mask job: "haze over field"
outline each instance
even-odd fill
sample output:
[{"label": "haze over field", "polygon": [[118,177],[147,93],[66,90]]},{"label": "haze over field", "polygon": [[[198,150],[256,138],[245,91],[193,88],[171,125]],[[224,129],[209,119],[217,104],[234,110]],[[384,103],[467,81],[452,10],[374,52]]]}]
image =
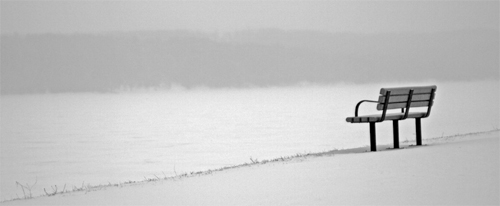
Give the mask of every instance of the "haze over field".
[{"label": "haze over field", "polygon": [[205,86],[212,87],[228,87],[290,85],[305,82],[325,83],[348,82],[362,83],[380,81],[455,80],[499,78],[498,32],[490,30],[469,30],[423,34],[419,33],[379,34],[375,35],[342,33],[338,34],[322,32],[305,31],[253,30],[218,36],[214,34],[183,31],[120,32],[103,34],[58,34],[8,35],[2,36],[2,74],[1,78],[2,93],[75,92],[82,91],[111,91],[123,87],[140,88],[147,87],[170,86],[175,83],[187,87]]},{"label": "haze over field", "polygon": [[235,87],[281,85],[291,85],[303,82],[320,83],[390,81],[495,79],[499,78],[498,1],[396,2],[373,2],[353,1],[331,2],[267,2],[245,1],[230,2],[152,1],[106,1],[102,2],[84,1],[2,1],[1,12],[1,94],[24,93],[101,91],[114,91],[121,88],[168,87],[174,84],[190,87],[204,86],[213,87]]}]

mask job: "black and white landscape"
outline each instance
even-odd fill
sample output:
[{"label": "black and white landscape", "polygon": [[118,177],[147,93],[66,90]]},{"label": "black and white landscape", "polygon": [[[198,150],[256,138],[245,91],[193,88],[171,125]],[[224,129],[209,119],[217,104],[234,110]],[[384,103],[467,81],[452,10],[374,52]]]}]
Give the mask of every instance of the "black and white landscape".
[{"label": "black and white landscape", "polygon": [[[93,1],[78,0],[62,1],[1,1],[0,3],[1,14],[0,92],[0,204],[49,205],[330,205],[361,204],[365,205],[500,204],[499,128],[500,122],[499,1],[151,1],[147,0]],[[389,121],[376,123],[378,152],[370,152],[369,124],[349,124],[345,118],[353,116],[356,105],[361,100],[378,100],[380,88],[437,85],[431,116],[422,120],[423,146],[416,146],[416,123],[410,118],[399,122],[399,140],[401,149],[393,149],[393,124]],[[380,114],[375,105],[368,102],[360,107],[360,115]],[[423,107],[410,111],[428,111]]]}]

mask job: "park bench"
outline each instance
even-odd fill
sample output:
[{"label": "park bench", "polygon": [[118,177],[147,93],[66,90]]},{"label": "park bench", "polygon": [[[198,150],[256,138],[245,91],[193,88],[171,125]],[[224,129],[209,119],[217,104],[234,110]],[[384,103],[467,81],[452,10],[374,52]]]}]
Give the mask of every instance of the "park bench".
[{"label": "park bench", "polygon": [[[376,151],[376,135],[375,124],[381,122],[388,120],[393,120],[393,134],[394,148],[399,148],[399,121],[409,118],[415,119],[416,129],[416,145],[422,145],[421,124],[421,118],[427,118],[430,114],[437,87],[434,85],[432,86],[405,87],[391,88],[381,88],[378,101],[367,100],[363,100],[357,103],[355,110],[355,117],[346,117],[346,121],[352,123],[369,123],[370,131],[370,141],[371,151]],[[358,112],[359,106],[364,102],[377,103],[376,109],[383,112],[381,114],[358,116]],[[427,112],[410,112],[410,109],[415,107],[427,107]],[[401,109],[401,112],[391,113],[387,113],[387,111],[392,109]]]}]

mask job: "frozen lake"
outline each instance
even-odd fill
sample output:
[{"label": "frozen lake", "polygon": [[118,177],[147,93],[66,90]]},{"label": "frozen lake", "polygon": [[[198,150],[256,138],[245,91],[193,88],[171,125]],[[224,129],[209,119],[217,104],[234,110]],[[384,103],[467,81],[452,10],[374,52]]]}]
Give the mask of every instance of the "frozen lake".
[{"label": "frozen lake", "polygon": [[[354,115],[354,108],[357,102],[364,99],[377,99],[380,87],[423,85],[438,85],[436,98],[431,117],[422,120],[423,139],[429,138],[456,134],[491,130],[499,128],[499,81],[474,81],[470,82],[429,82],[352,85],[341,84],[241,89],[207,89],[128,92],[113,94],[88,93],[72,94],[7,95],[1,97],[0,172],[1,200],[24,196],[20,187],[16,187],[16,181],[24,184],[37,182],[33,189],[33,195],[43,194],[43,188],[49,189],[51,185],[70,188],[89,183],[93,185],[133,181],[159,176],[217,168],[248,162],[250,158],[262,160],[303,153],[364,146],[369,144],[368,124],[351,124],[345,122],[345,117]],[[377,144],[392,143],[392,122],[377,123]],[[415,140],[414,120],[400,121],[400,140]],[[362,105],[361,114],[375,113],[375,105],[368,103]]]}]

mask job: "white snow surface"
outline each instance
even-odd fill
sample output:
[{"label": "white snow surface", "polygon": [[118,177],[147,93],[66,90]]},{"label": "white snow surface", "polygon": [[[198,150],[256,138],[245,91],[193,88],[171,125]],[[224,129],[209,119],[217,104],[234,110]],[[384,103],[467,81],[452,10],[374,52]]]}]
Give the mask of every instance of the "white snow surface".
[{"label": "white snow surface", "polygon": [[379,147],[382,151],[374,152],[365,152],[366,148],[341,151],[328,155],[300,157],[287,161],[273,162],[235,168],[198,176],[132,184],[121,187],[108,187],[88,192],[72,192],[49,197],[45,196],[26,200],[19,200],[4,202],[5,205],[328,205],[361,204],[432,205],[453,204],[480,205],[487,204],[500,205],[499,140],[499,130],[493,132],[452,138],[441,138],[434,141],[428,140],[425,145],[416,147],[405,144],[403,149],[383,149],[392,146]]}]

